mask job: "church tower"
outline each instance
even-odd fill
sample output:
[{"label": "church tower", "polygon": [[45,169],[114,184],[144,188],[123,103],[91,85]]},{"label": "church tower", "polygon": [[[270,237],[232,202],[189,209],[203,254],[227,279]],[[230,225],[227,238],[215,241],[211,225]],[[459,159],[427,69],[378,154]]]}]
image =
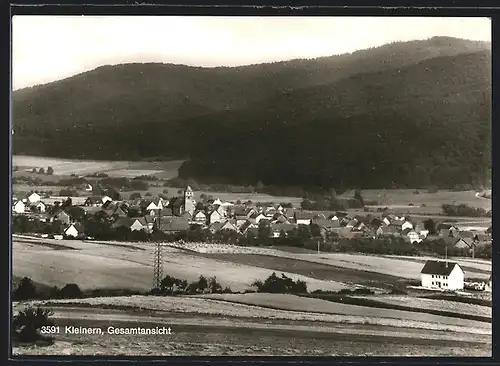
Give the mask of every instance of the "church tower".
[{"label": "church tower", "polygon": [[196,203],[194,199],[194,193],[190,186],[187,186],[187,187],[184,193],[184,211],[188,212],[191,216],[194,214]]}]

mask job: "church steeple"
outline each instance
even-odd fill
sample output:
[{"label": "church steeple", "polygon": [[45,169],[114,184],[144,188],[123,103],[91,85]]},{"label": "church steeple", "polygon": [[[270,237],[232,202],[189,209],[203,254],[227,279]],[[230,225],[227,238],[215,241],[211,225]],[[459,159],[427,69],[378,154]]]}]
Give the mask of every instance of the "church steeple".
[{"label": "church steeple", "polygon": [[196,203],[194,199],[194,193],[191,187],[187,186],[184,192],[184,211],[186,211],[192,216],[194,213],[196,205]]}]

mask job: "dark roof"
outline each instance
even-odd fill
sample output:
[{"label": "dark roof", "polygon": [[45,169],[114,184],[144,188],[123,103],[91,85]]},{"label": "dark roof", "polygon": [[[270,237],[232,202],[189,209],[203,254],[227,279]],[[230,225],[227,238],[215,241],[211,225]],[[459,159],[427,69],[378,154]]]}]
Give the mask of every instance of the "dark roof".
[{"label": "dark roof", "polygon": [[474,237],[476,233],[471,231],[459,231],[459,236],[463,238],[474,238]]},{"label": "dark roof", "polygon": [[120,218],[112,224],[111,228],[117,228],[123,226],[130,228],[132,225],[137,219],[137,218],[122,217],[124,218]]},{"label": "dark roof", "polygon": [[298,219],[312,219],[315,215],[315,213],[313,212],[300,211],[296,211],[295,214],[295,218]]},{"label": "dark roof", "polygon": [[174,217],[164,220],[160,220],[160,230],[165,231],[179,231],[188,230],[189,228],[189,223],[187,219],[188,218],[180,217]]},{"label": "dark roof", "polygon": [[422,274],[430,274],[448,276],[452,271],[456,265],[460,267],[461,268],[457,263],[453,262],[440,261],[428,260],[425,264],[421,271]]},{"label": "dark roof", "polygon": [[316,218],[312,220],[312,223],[324,228],[339,228],[340,226],[340,222],[337,220],[333,220]]},{"label": "dark roof", "polygon": [[90,202],[93,203],[102,203],[102,200],[103,196],[90,196],[85,200]]},{"label": "dark roof", "polygon": [[274,223],[276,224],[271,224],[271,229],[274,231],[279,231],[283,230],[285,232],[293,231],[296,227],[296,225],[292,224],[282,224]]},{"label": "dark roof", "polygon": [[183,206],[185,202],[184,197],[174,197],[169,203],[168,207],[179,207]]}]

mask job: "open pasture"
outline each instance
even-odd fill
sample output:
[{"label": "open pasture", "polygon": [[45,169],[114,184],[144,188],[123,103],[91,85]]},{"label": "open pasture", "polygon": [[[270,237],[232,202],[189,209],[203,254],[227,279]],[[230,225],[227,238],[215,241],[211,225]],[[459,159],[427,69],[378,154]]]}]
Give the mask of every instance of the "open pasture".
[{"label": "open pasture", "polygon": [[382,325],[280,320],[254,317],[250,319],[213,315],[159,311],[154,313],[133,307],[133,314],[127,308],[123,310],[69,306],[51,306],[55,311],[54,319],[59,326],[75,325],[105,329],[111,323],[116,327],[132,327],[171,326],[174,336],[109,335],[105,334],[98,336],[81,334],[77,335],[64,334],[56,336],[54,345],[47,347],[24,347],[14,346],[13,354],[54,355],[146,355],[164,356],[187,355],[213,356],[228,355],[292,355],[329,356],[409,355],[434,356],[443,355],[486,356],[491,355],[491,335],[449,331],[394,327]]},{"label": "open pasture", "polygon": [[[206,298],[202,296],[219,296],[215,295],[165,297],[156,296],[150,297],[136,295],[132,296],[107,297],[44,301],[38,301],[34,303],[67,304],[71,306],[110,307],[118,309],[135,308],[143,310],[150,310],[168,312],[227,316],[227,317],[306,321],[353,324],[366,324],[430,330],[444,330],[477,334],[491,334],[491,325],[484,322],[430,315],[424,317],[420,314],[403,311],[399,311],[360,307],[355,305],[337,306],[342,304],[333,303],[323,300],[304,298],[297,298],[291,295],[276,294],[276,301],[284,307],[287,295],[292,304],[287,306],[302,310],[278,309],[273,309],[265,307],[270,301],[267,293],[261,301],[258,294],[249,302],[260,303],[262,305],[244,304],[246,294],[234,294],[233,301],[227,301],[222,299]],[[321,309],[321,313],[308,311],[309,307]],[[281,297],[285,297],[285,300],[277,300]],[[298,305],[294,305],[296,300]]]},{"label": "open pasture", "polygon": [[[236,263],[249,264],[277,268],[292,268],[299,273],[303,273],[316,278],[327,278],[332,279],[337,278],[342,281],[383,286],[387,287],[401,279],[420,279],[420,272],[426,260],[437,258],[425,257],[385,256],[375,256],[358,254],[338,253],[298,253],[279,250],[279,248],[242,247],[225,245],[215,245],[200,243],[185,243],[181,246],[211,258],[218,258]],[[472,258],[456,258],[450,259],[459,263],[466,273],[466,277],[487,279],[491,272],[491,262],[485,261],[469,260]]]},{"label": "open pasture", "polygon": [[[177,176],[177,171],[183,162],[183,160],[176,160],[160,162],[128,161],[101,161],[68,159],[61,159],[57,158],[14,155],[12,159],[12,165],[18,167],[22,171],[29,171],[33,168],[37,169],[42,168],[46,170],[49,165],[54,169],[54,175],[69,175],[73,174],[82,175],[86,175],[96,173],[105,173],[113,177],[126,177],[131,178],[142,175],[154,175],[164,179],[169,179]],[[36,175],[38,178],[42,175]]]},{"label": "open pasture", "polygon": [[[34,241],[30,243],[20,243],[14,239],[13,248],[13,274],[21,277],[25,276],[43,284],[60,286],[69,283],[77,283],[82,289],[105,288],[130,288],[144,290],[148,290],[152,287],[153,273],[152,266],[154,255],[152,246],[145,245],[133,245],[145,249],[141,250],[111,242],[108,244],[89,242],[68,241],[64,240],[50,241],[40,239],[39,242],[56,243],[63,246],[67,241],[69,246],[78,250],[47,250],[46,245],[41,247]],[[216,276],[218,281],[224,286],[228,286],[234,291],[243,291],[249,288],[253,281],[266,279],[275,269],[258,267],[209,258],[204,258],[175,249],[164,249],[164,274],[194,282],[201,274],[207,277]],[[340,282],[322,280],[287,271],[282,271],[288,276],[295,280],[300,279],[306,281],[310,290],[319,289],[337,291],[348,286]]]},{"label": "open pasture", "polygon": [[397,310],[393,310],[355,305],[349,305],[340,303],[336,303],[321,299],[301,297],[287,294],[250,293],[246,294],[217,294],[197,295],[199,297],[264,307],[283,310],[316,313],[366,317],[394,319],[414,321],[422,321],[441,324],[459,325],[483,328],[490,328],[491,324],[463,319],[459,320],[455,318],[437,315],[416,313],[408,311]]},{"label": "open pasture", "polygon": [[[353,296],[357,298],[370,299],[380,302],[393,305],[408,306],[424,309],[443,311],[448,311],[460,314],[489,317],[491,318],[492,314],[492,307],[451,301],[430,299],[412,296],[400,295],[378,295],[376,296]],[[423,316],[427,317],[427,313]]]},{"label": "open pasture", "polygon": [[[421,208],[428,210],[433,207],[441,208],[441,204],[466,204],[473,207],[483,208],[489,210],[491,209],[491,200],[486,199],[476,196],[476,191],[462,191],[440,190],[435,193],[429,193],[423,189],[385,189],[379,190],[367,189],[362,191],[363,197],[366,201],[376,201],[378,205],[387,206],[395,206],[395,209],[402,209],[397,206],[406,206],[411,203],[415,206],[420,206],[424,203],[427,207]],[[340,197],[353,197],[354,191],[351,190],[343,193]],[[403,210],[411,209],[411,207],[406,208],[402,207]],[[417,190],[420,193],[416,194]]]}]

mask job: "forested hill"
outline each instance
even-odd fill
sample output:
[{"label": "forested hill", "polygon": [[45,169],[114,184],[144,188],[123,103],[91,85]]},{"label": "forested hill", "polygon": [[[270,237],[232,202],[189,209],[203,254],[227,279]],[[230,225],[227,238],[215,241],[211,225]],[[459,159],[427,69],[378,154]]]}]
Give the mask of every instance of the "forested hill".
[{"label": "forested hill", "polygon": [[490,44],[436,36],[430,40],[391,44],[350,54],[309,60],[298,60],[231,68],[202,68],[163,64],[130,64],[104,67],[60,81],[13,92],[13,153],[73,158],[132,159],[156,156],[193,157],[181,170],[182,175],[200,179],[252,184],[259,180],[267,184],[385,186],[417,185],[431,182],[446,186],[450,181],[470,183],[483,180],[489,164],[490,139],[491,59]]},{"label": "forested hill", "polygon": [[[424,186],[433,183],[445,186],[460,184],[483,183],[491,164],[490,124],[491,120],[491,57],[489,51],[452,57],[438,57],[409,67],[357,75],[331,84],[306,89],[282,95],[244,110],[220,113],[192,121],[194,131],[203,132],[205,142],[188,163],[181,168],[181,175],[220,181],[224,178],[240,182],[254,182],[260,179],[266,184],[310,184],[328,187],[349,186],[365,187]],[[217,129],[212,128],[219,121],[225,121],[226,127]]]}]

